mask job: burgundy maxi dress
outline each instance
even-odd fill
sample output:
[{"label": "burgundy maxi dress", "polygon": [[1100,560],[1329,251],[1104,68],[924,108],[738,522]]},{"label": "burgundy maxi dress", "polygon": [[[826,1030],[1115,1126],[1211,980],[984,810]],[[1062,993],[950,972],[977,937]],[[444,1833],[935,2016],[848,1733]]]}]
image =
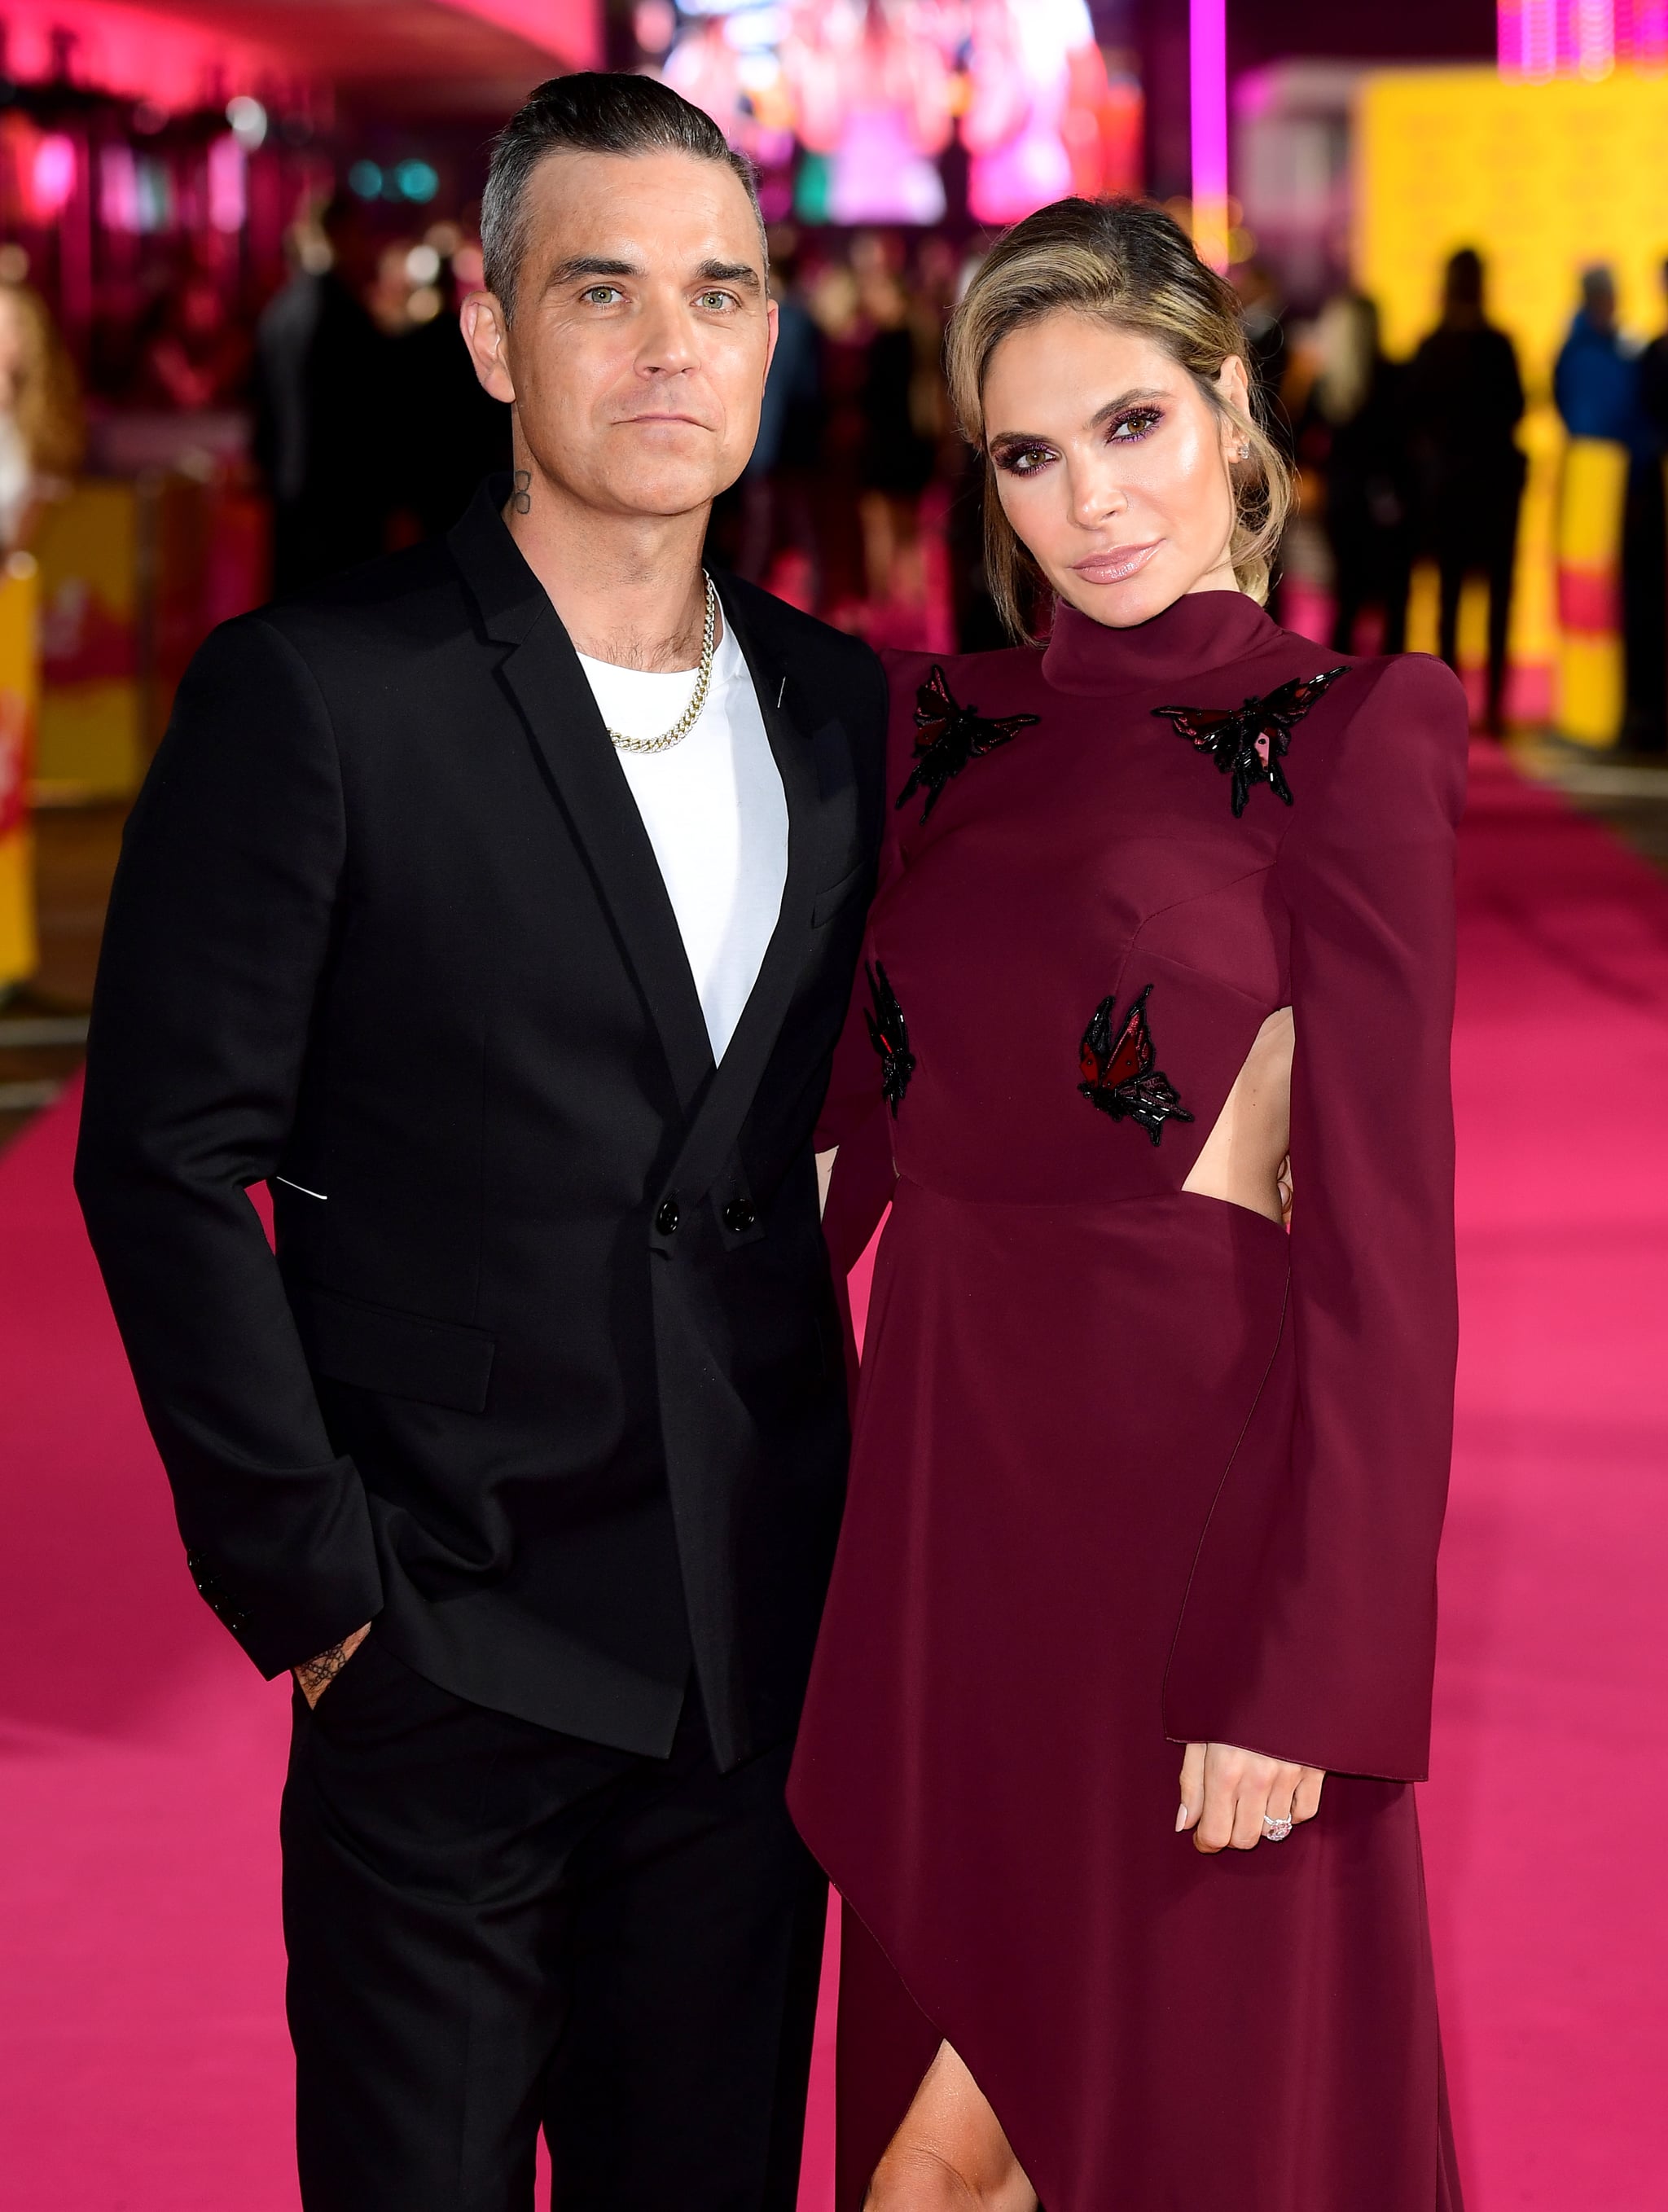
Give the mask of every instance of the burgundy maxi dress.
[{"label": "burgundy maxi dress", "polygon": [[[1122,631],[1062,610],[1046,650],[893,660],[892,826],[823,1140],[843,1144],[828,1223],[836,1257],[849,1259],[888,1197],[858,1388],[849,1500],[789,1793],[795,1820],[847,1903],[840,2044],[840,2212],[850,2212],[942,2036],[967,2061],[1050,2212],[1458,2212],[1412,1781],[1427,1769],[1438,1542],[1449,1465],[1456,1332],[1450,1085],[1454,833],[1464,793],[1467,714],[1455,678],[1425,657],[1346,662],[1295,636],[1237,592],[1208,592]],[[1267,1015],[1294,1008],[1293,1226],[1182,1188]],[[1328,1770],[1320,1816],[1282,1843],[1207,1858],[1174,1832],[1181,1743],[1215,1740]]]}]

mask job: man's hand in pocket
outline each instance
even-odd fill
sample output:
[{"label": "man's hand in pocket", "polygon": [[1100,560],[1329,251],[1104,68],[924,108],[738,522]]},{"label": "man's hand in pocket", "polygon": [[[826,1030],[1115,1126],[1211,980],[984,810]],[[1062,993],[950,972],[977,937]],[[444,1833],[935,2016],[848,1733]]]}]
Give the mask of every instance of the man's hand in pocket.
[{"label": "man's hand in pocket", "polygon": [[295,1677],[310,1709],[316,1706],[321,1695],[365,1639],[372,1624],[367,1623],[343,1641],[294,1669]]}]

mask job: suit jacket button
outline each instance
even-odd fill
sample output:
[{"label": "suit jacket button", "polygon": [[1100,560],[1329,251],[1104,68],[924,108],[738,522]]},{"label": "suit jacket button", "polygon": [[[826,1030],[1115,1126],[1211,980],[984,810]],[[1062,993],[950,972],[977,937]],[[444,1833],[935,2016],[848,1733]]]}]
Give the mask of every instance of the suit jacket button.
[{"label": "suit jacket button", "polygon": [[747,1200],[733,1200],[725,1209],[722,1218],[726,1228],[734,1234],[744,1234],[756,1224],[757,1216],[753,1206]]},{"label": "suit jacket button", "polygon": [[668,1199],[661,1204],[654,1217],[654,1226],[661,1235],[669,1237],[676,1231],[679,1220],[679,1211],[674,1200]]}]

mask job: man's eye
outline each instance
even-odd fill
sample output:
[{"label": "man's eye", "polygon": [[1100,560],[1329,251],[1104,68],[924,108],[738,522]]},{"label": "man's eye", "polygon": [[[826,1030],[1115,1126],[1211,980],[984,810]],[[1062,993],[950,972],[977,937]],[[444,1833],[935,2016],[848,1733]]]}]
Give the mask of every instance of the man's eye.
[{"label": "man's eye", "polygon": [[589,304],[607,305],[623,297],[618,287],[607,284],[600,284],[587,289],[581,295],[582,300]]},{"label": "man's eye", "polygon": [[697,305],[709,311],[721,311],[734,302],[734,295],[726,291],[715,289],[704,292],[697,296]]}]

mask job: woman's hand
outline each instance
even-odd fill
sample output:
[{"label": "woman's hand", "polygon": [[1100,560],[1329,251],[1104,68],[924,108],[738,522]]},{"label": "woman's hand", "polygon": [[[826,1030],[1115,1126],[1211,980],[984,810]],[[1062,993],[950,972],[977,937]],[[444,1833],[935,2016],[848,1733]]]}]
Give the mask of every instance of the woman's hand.
[{"label": "woman's hand", "polygon": [[1176,1823],[1177,1833],[1192,1831],[1196,1850],[1211,1855],[1229,1847],[1247,1851],[1263,1840],[1281,1840],[1291,1831],[1280,1824],[1297,1826],[1313,1818],[1318,1810],[1324,1777],[1323,1770],[1283,1762],[1225,1744],[1196,1742],[1187,1745],[1180,1775],[1181,1803]]}]

